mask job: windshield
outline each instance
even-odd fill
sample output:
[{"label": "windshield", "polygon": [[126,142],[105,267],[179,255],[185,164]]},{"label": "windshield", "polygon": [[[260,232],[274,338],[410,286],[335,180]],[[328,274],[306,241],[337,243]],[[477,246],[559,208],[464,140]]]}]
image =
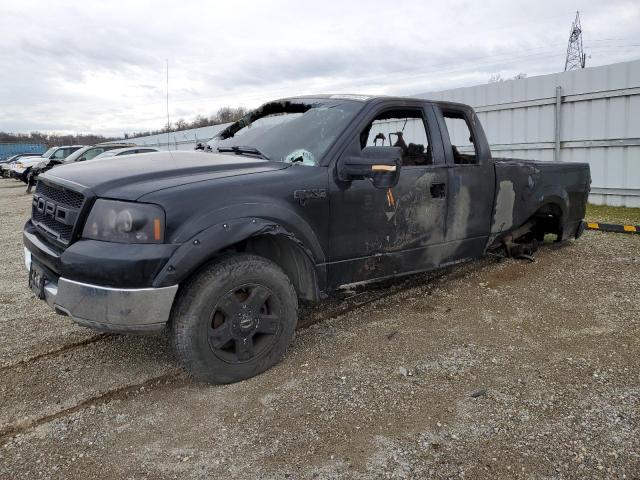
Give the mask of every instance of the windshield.
[{"label": "windshield", "polygon": [[49,158],[52,153],[57,150],[58,147],[52,147],[44,153],[43,152],[42,157],[47,158]]},{"label": "windshield", "polygon": [[80,156],[92,147],[84,147],[74,152],[65,159],[65,163],[68,162],[73,162],[77,160]]},{"label": "windshield", "polygon": [[238,154],[265,157],[270,160],[309,165],[317,165],[326,151],[362,107],[360,102],[344,100],[338,101],[326,99],[301,99],[269,103],[252,112],[227,128],[208,143],[213,150]]}]

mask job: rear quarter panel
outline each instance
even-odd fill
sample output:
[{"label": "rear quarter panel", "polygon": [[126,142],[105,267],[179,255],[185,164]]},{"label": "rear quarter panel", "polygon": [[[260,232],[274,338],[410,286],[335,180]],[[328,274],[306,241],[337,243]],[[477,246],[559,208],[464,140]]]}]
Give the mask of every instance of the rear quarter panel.
[{"label": "rear quarter panel", "polygon": [[588,163],[547,162],[512,159],[494,159],[496,176],[496,192],[494,212],[491,229],[493,235],[512,230],[522,225],[544,205],[551,202],[561,208],[564,236],[569,235],[572,226],[584,218],[590,185],[590,172]]}]

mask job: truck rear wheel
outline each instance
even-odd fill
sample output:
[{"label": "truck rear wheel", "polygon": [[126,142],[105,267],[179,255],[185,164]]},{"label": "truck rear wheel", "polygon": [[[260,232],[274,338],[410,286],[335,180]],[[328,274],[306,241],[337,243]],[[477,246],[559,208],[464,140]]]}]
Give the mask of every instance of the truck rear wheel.
[{"label": "truck rear wheel", "polygon": [[192,278],[183,288],[172,313],[171,330],[174,346],[178,359],[188,372],[200,380],[213,383],[230,383],[249,378],[266,370],[279,362],[293,338],[297,322],[297,297],[289,279],[278,266],[269,260],[255,255],[239,254],[223,259],[207,267]]}]

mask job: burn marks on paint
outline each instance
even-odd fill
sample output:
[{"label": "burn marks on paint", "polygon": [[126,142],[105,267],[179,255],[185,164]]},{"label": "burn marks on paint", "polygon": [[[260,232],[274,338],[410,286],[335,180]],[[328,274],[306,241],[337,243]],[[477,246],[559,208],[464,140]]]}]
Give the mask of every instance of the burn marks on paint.
[{"label": "burn marks on paint", "polygon": [[496,201],[493,219],[491,229],[491,233],[498,233],[509,229],[513,226],[513,222],[515,199],[515,192],[513,182],[509,180],[501,180],[498,186],[498,191],[496,197]]},{"label": "burn marks on paint", "polygon": [[[409,188],[394,189],[393,193],[395,200],[391,205],[388,201],[385,205],[385,217],[390,227],[384,251],[393,251],[418,247],[443,240],[444,226],[444,219],[446,215],[446,200],[433,198],[430,196],[431,186],[438,183],[438,175],[435,171],[420,172],[415,172],[417,178]],[[404,170],[405,174],[414,173],[409,170]]]}]

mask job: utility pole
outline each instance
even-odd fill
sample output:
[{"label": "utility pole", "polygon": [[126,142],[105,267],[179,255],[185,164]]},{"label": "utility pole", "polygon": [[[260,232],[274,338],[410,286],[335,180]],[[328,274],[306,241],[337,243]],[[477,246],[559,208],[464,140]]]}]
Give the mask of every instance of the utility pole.
[{"label": "utility pole", "polygon": [[166,59],[166,102],[167,124],[167,150],[170,150],[170,126],[169,103],[169,66],[168,59]]},{"label": "utility pole", "polygon": [[577,11],[576,16],[572,24],[570,32],[566,56],[564,71],[585,68],[586,56],[583,50],[582,37],[582,31],[580,21],[579,11]]}]

